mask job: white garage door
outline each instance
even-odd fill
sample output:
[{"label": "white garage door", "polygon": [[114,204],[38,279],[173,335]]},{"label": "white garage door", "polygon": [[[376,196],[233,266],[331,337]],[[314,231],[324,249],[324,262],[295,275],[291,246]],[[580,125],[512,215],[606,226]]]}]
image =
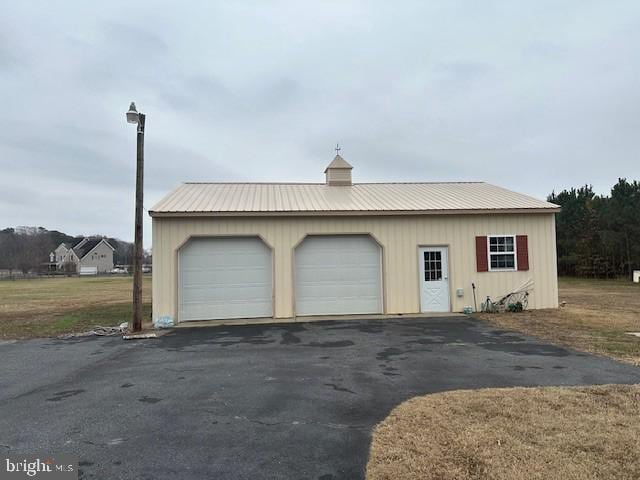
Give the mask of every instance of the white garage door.
[{"label": "white garage door", "polygon": [[295,250],[295,279],[296,315],[361,314],[382,313],[381,250],[377,243],[368,235],[338,235],[334,236],[309,236]]},{"label": "white garage door", "polygon": [[270,250],[259,238],[231,238],[212,238],[192,239],[180,250],[179,257],[180,280],[179,285],[179,321],[218,319],[267,317],[273,316],[272,303],[272,263]]}]

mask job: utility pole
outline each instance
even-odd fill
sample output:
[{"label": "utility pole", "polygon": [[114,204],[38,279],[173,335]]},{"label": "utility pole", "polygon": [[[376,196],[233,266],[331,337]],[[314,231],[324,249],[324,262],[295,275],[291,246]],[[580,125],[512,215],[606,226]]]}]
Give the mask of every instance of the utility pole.
[{"label": "utility pole", "polygon": [[142,285],[143,239],[143,196],[144,174],[144,144],[145,122],[145,114],[137,112],[135,105],[136,104],[132,102],[127,113],[127,122],[137,124],[137,147],[136,170],[135,216],[134,239],[133,278],[133,317],[131,327],[131,332],[140,332],[142,328]]}]

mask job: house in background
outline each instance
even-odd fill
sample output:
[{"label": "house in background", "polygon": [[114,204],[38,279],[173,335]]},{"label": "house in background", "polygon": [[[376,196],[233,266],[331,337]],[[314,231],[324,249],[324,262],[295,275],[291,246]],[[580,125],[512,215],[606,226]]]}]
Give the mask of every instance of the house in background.
[{"label": "house in background", "polygon": [[558,306],[555,219],[559,206],[482,182],[432,183],[352,183],[352,166],[338,155],[325,170],[325,183],[185,183],[150,210],[153,222],[153,317],[171,316],[176,322],[260,317],[283,319],[329,315],[365,314],[408,315],[426,312],[460,311],[474,304],[473,285],[479,300],[503,296],[529,281],[535,284],[527,302],[530,308],[553,308]]},{"label": "house in background", "polygon": [[64,243],[60,244],[52,253],[56,266],[56,270],[63,271],[69,265],[73,265],[72,271],[79,273],[89,273],[94,274],[110,272],[114,268],[113,258],[113,254],[115,250],[105,238],[86,238],[86,237],[72,245]]}]

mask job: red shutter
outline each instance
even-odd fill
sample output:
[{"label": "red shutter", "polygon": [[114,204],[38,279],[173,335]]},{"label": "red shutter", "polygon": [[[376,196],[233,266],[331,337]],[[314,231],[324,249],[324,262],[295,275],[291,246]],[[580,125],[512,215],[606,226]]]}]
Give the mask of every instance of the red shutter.
[{"label": "red shutter", "polygon": [[477,272],[488,272],[488,263],[487,240],[487,236],[476,236],[476,250]]},{"label": "red shutter", "polygon": [[517,262],[517,266],[519,271],[525,271],[529,270],[528,240],[527,235],[517,235],[516,238]]}]

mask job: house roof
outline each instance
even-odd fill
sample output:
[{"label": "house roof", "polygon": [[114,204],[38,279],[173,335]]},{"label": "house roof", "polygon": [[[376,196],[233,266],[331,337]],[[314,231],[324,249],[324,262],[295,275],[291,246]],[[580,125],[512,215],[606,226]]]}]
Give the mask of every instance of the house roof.
[{"label": "house roof", "polygon": [[102,242],[103,242],[113,250],[115,250],[105,239],[101,238],[94,239],[88,239],[83,243],[79,242],[78,246],[72,248],[77,257],[81,259],[83,258]]},{"label": "house roof", "polygon": [[348,187],[327,185],[323,183],[184,183],[156,204],[149,212],[151,216],[173,216],[192,215],[215,216],[233,215],[238,216],[265,215],[361,215],[510,213],[535,213],[560,211],[556,205],[483,182],[458,182],[454,183],[358,183]]},{"label": "house roof", "polygon": [[82,258],[91,250],[100,243],[102,239],[90,239],[76,247],[73,247],[74,252],[78,258]]}]

